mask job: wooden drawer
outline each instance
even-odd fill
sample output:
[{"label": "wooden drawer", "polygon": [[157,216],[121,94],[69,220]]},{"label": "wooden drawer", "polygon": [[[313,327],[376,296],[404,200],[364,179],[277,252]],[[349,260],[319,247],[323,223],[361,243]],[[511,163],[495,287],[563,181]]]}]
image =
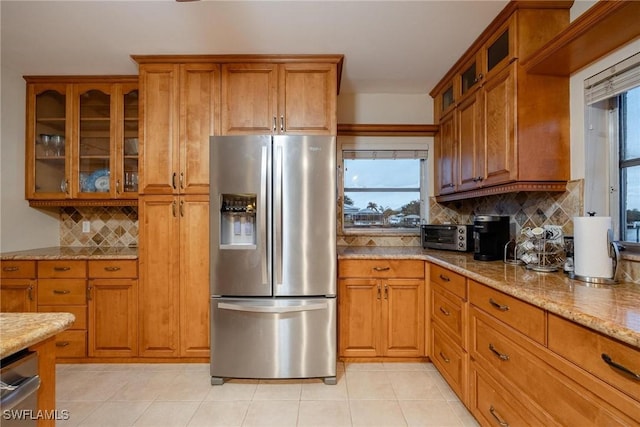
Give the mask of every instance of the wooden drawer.
[{"label": "wooden drawer", "polygon": [[482,369],[478,368],[476,363],[472,361],[470,365],[470,372],[469,409],[481,425],[492,425],[501,426],[503,425],[516,426],[546,425],[535,419],[531,412],[500,385],[500,381],[485,373]]},{"label": "wooden drawer", "polygon": [[431,283],[437,283],[452,293],[465,300],[467,299],[466,279],[464,276],[442,267],[432,264],[430,267],[430,279]]},{"label": "wooden drawer", "polygon": [[66,280],[52,279],[38,279],[38,305],[86,305],[86,279],[70,279]]},{"label": "wooden drawer", "polygon": [[[640,350],[555,315],[549,313],[548,340],[548,348],[628,395],[640,401],[640,383],[639,378],[633,378],[621,369],[623,367],[640,376]],[[609,356],[610,362],[621,366],[611,366],[604,361],[603,355]]]},{"label": "wooden drawer", "polygon": [[57,335],[55,340],[56,350],[56,358],[63,358],[86,357],[87,353],[87,338],[86,331],[80,330],[66,330]]},{"label": "wooden drawer", "polygon": [[442,328],[448,332],[448,337],[452,339],[459,346],[465,347],[466,345],[463,339],[464,328],[466,316],[463,310],[463,302],[460,298],[445,290],[438,284],[432,284],[431,301],[431,316],[434,321],[439,323]]},{"label": "wooden drawer", "polygon": [[474,305],[526,335],[528,337],[542,344],[546,344],[546,316],[544,310],[510,296],[491,288],[470,280],[469,282],[470,302]]},{"label": "wooden drawer", "polygon": [[85,278],[87,270],[86,265],[86,261],[72,260],[53,260],[49,261],[38,261],[37,267],[38,271],[38,278]]},{"label": "wooden drawer", "polygon": [[88,263],[88,274],[89,278],[138,278],[138,272],[137,268],[138,264],[137,260],[90,260]]},{"label": "wooden drawer", "polygon": [[476,308],[472,307],[470,311],[471,325],[471,343],[470,356],[477,364],[489,373],[495,372],[493,378],[504,378],[503,384],[510,383],[512,393],[530,410],[537,413],[535,408],[541,408],[542,415],[554,420],[561,425],[573,426],[594,425],[610,426],[625,425],[628,421],[625,416],[587,388],[584,388],[524,348],[521,343],[529,342],[520,334],[512,330]]},{"label": "wooden drawer", "polygon": [[27,260],[16,261],[10,260],[6,260],[0,261],[0,278],[4,279],[19,278],[36,278],[36,262]]},{"label": "wooden drawer", "polygon": [[416,260],[339,260],[339,277],[388,278],[424,278],[424,261]]},{"label": "wooden drawer", "polygon": [[453,390],[464,403],[465,401],[465,382],[467,378],[467,365],[468,361],[466,353],[461,348],[448,338],[446,333],[435,324],[432,324],[431,333],[431,350],[432,352],[431,359],[434,364]]},{"label": "wooden drawer", "polygon": [[38,312],[64,312],[71,313],[75,316],[75,320],[68,329],[71,330],[87,330],[87,306],[83,305],[38,305]]}]

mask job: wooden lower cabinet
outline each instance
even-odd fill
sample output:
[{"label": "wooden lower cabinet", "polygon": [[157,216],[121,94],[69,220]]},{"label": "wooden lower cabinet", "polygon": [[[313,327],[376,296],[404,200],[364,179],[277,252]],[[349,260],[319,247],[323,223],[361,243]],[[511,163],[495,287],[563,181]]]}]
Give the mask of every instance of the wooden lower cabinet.
[{"label": "wooden lower cabinet", "polygon": [[33,279],[2,279],[0,286],[0,312],[32,312],[36,311],[36,294],[37,280]]},{"label": "wooden lower cabinet", "polygon": [[187,196],[142,196],[139,201],[141,218],[140,237],[139,344],[139,355],[146,357],[208,357],[209,353],[209,228],[209,195],[191,195]]},{"label": "wooden lower cabinet", "polygon": [[[350,260],[338,262],[340,271],[338,305],[339,303],[339,356],[347,358],[403,357],[412,358],[424,356],[424,330],[425,320],[424,261],[412,261],[398,262],[365,260],[363,261]],[[400,276],[423,276],[416,278],[387,278],[393,270]],[[353,273],[360,275],[371,274],[372,278],[360,277],[344,277],[344,274]]]},{"label": "wooden lower cabinet", "polygon": [[61,259],[59,260],[46,260],[37,262],[38,285],[37,290],[38,312],[56,311],[77,313],[76,321],[66,330],[56,336],[56,358],[83,358],[87,356],[87,325],[86,321],[87,303],[87,260],[73,260]]},{"label": "wooden lower cabinet", "polygon": [[89,326],[88,333],[88,356],[93,357],[137,357],[137,341],[138,319],[137,279],[90,279],[88,291]]},{"label": "wooden lower cabinet", "polygon": [[37,310],[37,303],[36,298],[37,294],[36,265],[35,261],[22,261],[2,260],[0,264],[0,312],[33,312]]}]

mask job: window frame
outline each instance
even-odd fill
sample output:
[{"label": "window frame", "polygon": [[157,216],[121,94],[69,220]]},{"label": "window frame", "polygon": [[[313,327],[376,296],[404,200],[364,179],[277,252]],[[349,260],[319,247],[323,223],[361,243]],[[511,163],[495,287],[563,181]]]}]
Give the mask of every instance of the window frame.
[{"label": "window frame", "polygon": [[420,227],[412,228],[355,227],[351,228],[344,228],[344,198],[345,194],[344,151],[427,151],[427,156],[421,161],[420,170],[420,224],[428,222],[429,215],[428,204],[429,189],[428,185],[429,169],[428,153],[430,145],[428,137],[422,137],[356,136],[339,136],[338,141],[337,154],[338,176],[338,202],[339,206],[338,231],[340,235],[349,236],[361,236],[370,235],[395,237],[420,235]]}]

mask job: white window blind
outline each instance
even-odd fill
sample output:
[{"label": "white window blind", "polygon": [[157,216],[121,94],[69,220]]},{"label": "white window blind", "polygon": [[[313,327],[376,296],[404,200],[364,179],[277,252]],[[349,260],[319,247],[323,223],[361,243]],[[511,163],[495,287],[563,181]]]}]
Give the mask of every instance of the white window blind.
[{"label": "white window blind", "polygon": [[585,80],[585,101],[588,106],[598,102],[618,95],[640,85],[640,52],[591,77]]},{"label": "white window blind", "polygon": [[343,158],[351,160],[352,159],[418,159],[425,160],[428,156],[428,150],[343,150]]}]

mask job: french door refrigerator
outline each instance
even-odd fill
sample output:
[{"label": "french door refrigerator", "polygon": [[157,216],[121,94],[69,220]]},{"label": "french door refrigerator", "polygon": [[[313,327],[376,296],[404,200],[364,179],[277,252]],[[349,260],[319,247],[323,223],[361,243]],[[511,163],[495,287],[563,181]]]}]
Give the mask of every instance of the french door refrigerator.
[{"label": "french door refrigerator", "polygon": [[321,377],[328,385],[336,382],[336,211],[336,137],[314,136],[266,136],[231,136],[211,137],[210,151],[211,273],[211,383],[222,385],[225,378],[253,378],[272,379]]}]

